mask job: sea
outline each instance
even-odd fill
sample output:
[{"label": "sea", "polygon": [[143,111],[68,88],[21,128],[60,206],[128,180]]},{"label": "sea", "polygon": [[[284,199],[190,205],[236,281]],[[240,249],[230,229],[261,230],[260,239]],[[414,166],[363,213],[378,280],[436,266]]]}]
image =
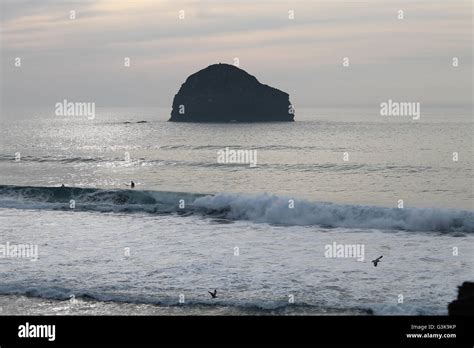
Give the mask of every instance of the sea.
[{"label": "sea", "polygon": [[[168,122],[171,109],[154,107],[96,107],[94,116],[58,116],[53,107],[3,108],[1,117],[0,166],[0,315],[445,315],[448,303],[457,297],[457,287],[474,276],[473,122],[471,109],[455,109],[440,106],[421,110],[421,117],[381,116],[378,104],[374,107],[297,108],[295,122],[208,124]],[[375,268],[372,260],[382,256]]]}]

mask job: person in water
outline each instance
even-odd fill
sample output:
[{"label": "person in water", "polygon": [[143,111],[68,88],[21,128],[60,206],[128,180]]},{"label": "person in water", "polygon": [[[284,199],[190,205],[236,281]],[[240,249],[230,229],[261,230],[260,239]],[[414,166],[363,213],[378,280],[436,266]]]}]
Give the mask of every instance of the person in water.
[{"label": "person in water", "polygon": [[132,180],[130,185],[132,189],[133,188],[135,187],[135,184]]}]

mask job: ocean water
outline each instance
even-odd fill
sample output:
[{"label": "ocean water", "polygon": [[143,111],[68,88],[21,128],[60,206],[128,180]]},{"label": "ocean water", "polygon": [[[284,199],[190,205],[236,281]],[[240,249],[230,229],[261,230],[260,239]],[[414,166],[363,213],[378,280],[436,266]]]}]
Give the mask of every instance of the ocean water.
[{"label": "ocean water", "polygon": [[[458,285],[473,278],[474,233],[472,120],[470,110],[429,109],[416,121],[406,117],[381,117],[376,109],[297,109],[295,123],[227,124],[188,124],[167,122],[170,110],[158,108],[98,108],[94,120],[83,116],[56,116],[53,109],[2,109],[0,167],[0,245],[37,245],[38,259],[12,257],[0,258],[0,311],[4,314],[163,314],[168,315],[349,314],[447,314],[447,304],[456,297]],[[218,152],[226,150],[256,150],[257,165],[218,162]],[[327,257],[327,247],[335,244],[363,246],[363,253],[355,257]],[[375,268],[370,261],[382,255],[382,262]],[[218,297],[212,300],[207,291],[218,290]],[[126,185],[132,180],[137,184],[133,190]]]}]

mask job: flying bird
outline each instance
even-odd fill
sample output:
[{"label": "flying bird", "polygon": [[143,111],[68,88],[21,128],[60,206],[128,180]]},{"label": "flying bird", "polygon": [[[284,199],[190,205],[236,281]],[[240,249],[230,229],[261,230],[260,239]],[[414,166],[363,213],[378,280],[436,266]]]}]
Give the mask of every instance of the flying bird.
[{"label": "flying bird", "polygon": [[377,264],[382,260],[380,259],[384,256],[383,255],[371,261],[374,265],[376,268],[377,266]]},{"label": "flying bird", "polygon": [[217,291],[215,288],[214,292],[212,292],[208,291],[208,292],[211,296],[212,298],[216,298],[217,296]]}]

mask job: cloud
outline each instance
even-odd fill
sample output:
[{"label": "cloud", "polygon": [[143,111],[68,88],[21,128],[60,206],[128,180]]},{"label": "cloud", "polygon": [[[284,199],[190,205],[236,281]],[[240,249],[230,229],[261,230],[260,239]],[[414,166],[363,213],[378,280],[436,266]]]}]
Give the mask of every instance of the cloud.
[{"label": "cloud", "polygon": [[[352,103],[371,103],[377,96],[377,89],[370,95],[360,88],[352,89],[344,95],[344,74],[351,77],[355,86],[391,83],[383,88],[399,93],[417,88],[414,92],[423,93],[435,101],[471,103],[467,92],[472,88],[470,78],[458,76],[458,92],[438,87],[451,75],[450,58],[459,56],[463,65],[458,70],[467,71],[472,67],[470,2],[420,1],[270,1],[108,1],[62,2],[45,0],[39,3],[28,1],[7,1],[2,4],[2,51],[4,78],[9,87],[6,92],[7,100],[14,100],[18,92],[30,103],[41,103],[45,96],[53,100],[66,92],[73,95],[89,95],[93,90],[96,99],[113,101],[119,84],[134,91],[133,95],[124,93],[117,103],[140,105],[153,99],[153,95],[164,96],[168,103],[187,75],[216,62],[232,62],[233,57],[239,57],[242,67],[265,82],[290,92],[298,103],[308,105],[319,102],[312,92],[317,90],[322,100]],[[15,57],[23,57],[22,73],[11,64]],[[350,70],[341,71],[342,57],[350,57]],[[405,12],[405,21],[396,20],[397,12],[401,7]],[[131,57],[132,67],[126,70],[123,65],[124,57]],[[70,10],[76,10],[76,20],[68,19]],[[178,19],[179,10],[185,10],[185,20]],[[294,10],[295,20],[288,19],[289,10]],[[40,100],[34,91],[43,88]],[[380,82],[380,71],[384,71],[384,82]],[[99,88],[94,88],[88,79],[92,79]],[[150,80],[156,83],[150,91]],[[405,76],[402,82],[396,78],[401,75]]]}]

